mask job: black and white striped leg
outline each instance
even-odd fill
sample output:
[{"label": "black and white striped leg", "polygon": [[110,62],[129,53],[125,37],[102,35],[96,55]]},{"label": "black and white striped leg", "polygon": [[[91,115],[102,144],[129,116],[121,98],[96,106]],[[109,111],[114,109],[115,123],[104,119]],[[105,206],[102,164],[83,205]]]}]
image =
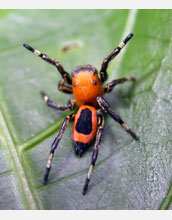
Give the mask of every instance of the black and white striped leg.
[{"label": "black and white striped leg", "polygon": [[51,100],[50,99],[46,93],[42,91],[41,90],[41,94],[44,100],[47,104],[48,106],[53,108],[57,110],[66,111],[70,111],[74,109],[75,104],[75,100],[69,100],[67,105],[59,105],[55,103]]},{"label": "black and white striped leg", "polygon": [[46,167],[45,176],[44,174],[43,184],[45,185],[47,182],[50,170],[52,165],[52,161],[54,156],[54,153],[58,145],[60,140],[61,140],[63,134],[66,128],[69,123],[69,121],[73,120],[75,116],[75,114],[71,114],[71,115],[66,116],[57,135],[51,147],[51,149],[49,154],[48,161]]},{"label": "black and white striped leg", "polygon": [[109,105],[105,100],[103,97],[97,97],[97,102],[102,109],[106,112],[117,122],[122,126],[124,130],[130,134],[135,140],[139,140],[139,139],[136,135],[124,122],[120,117],[121,116],[119,116],[111,110]]},{"label": "black and white striped leg", "polygon": [[71,87],[67,85],[65,85],[65,82],[63,78],[58,84],[58,90],[63,92],[66,93],[70,94],[73,93],[72,87]]},{"label": "black and white striped leg", "polygon": [[107,93],[111,92],[114,87],[119,84],[121,84],[128,81],[135,81],[135,78],[131,77],[128,77],[124,78],[116,79],[106,84],[104,88],[104,92]]},{"label": "black and white striped leg", "polygon": [[39,51],[34,49],[30,46],[26,44],[23,44],[24,47],[36,55],[40,57],[47,62],[55,66],[60,73],[62,77],[65,81],[67,83],[71,85],[72,83],[72,81],[69,75],[70,74],[65,71],[63,66],[61,65],[63,64],[61,64],[53,58],[49,57],[48,55],[44,54]]},{"label": "black and white striped leg", "polygon": [[106,71],[107,71],[108,66],[109,62],[119,54],[121,50],[133,36],[133,33],[131,33],[119,44],[120,45],[116,48],[107,56],[106,57],[103,61],[101,66],[100,73],[100,77],[102,82],[106,81],[108,76]]},{"label": "black and white striped leg", "polygon": [[100,145],[102,137],[104,124],[104,119],[103,115],[100,111],[97,113],[98,121],[98,127],[96,136],[96,140],[93,153],[92,156],[91,162],[87,176],[85,182],[83,189],[83,190],[82,194],[85,195],[87,191],[88,187],[93,171],[98,155],[99,149],[100,149]]}]

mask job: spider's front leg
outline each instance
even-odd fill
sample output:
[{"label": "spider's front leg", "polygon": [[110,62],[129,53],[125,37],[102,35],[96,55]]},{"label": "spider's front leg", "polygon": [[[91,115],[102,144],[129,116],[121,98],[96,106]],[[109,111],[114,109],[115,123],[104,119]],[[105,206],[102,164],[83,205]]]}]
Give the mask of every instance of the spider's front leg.
[{"label": "spider's front leg", "polygon": [[70,77],[68,72],[66,72],[64,68],[61,63],[60,63],[53,58],[37,50],[36,50],[29,45],[25,44],[23,44],[24,47],[36,55],[40,57],[45,61],[51,64],[52,65],[54,65],[57,69],[66,83],[70,85],[72,84],[72,81]]},{"label": "spider's front leg", "polygon": [[131,33],[118,45],[118,47],[116,48],[107,56],[106,57],[103,61],[101,66],[100,73],[100,78],[102,82],[106,81],[108,77],[107,72],[108,65],[110,61],[116,57],[120,52],[121,50],[133,36],[135,34]]}]

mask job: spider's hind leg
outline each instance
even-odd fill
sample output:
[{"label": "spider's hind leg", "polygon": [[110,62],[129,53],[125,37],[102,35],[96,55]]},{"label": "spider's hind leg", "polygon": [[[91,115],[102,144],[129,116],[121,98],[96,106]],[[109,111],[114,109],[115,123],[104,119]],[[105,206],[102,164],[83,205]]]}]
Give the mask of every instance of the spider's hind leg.
[{"label": "spider's hind leg", "polygon": [[49,155],[48,160],[46,167],[45,176],[44,174],[43,184],[45,185],[47,182],[50,170],[52,165],[52,161],[54,156],[54,153],[61,139],[64,132],[67,127],[67,126],[69,123],[69,121],[73,120],[75,116],[75,114],[71,114],[71,115],[66,116],[57,135],[53,142],[53,145],[52,143]]},{"label": "spider's hind leg", "polygon": [[83,189],[83,190],[82,194],[85,195],[87,191],[88,187],[93,171],[96,161],[98,157],[98,153],[100,148],[100,145],[103,133],[104,123],[104,119],[103,115],[100,111],[97,113],[98,121],[98,127],[96,137],[96,141],[94,146],[94,150],[92,156],[91,162],[88,172],[85,182]]}]

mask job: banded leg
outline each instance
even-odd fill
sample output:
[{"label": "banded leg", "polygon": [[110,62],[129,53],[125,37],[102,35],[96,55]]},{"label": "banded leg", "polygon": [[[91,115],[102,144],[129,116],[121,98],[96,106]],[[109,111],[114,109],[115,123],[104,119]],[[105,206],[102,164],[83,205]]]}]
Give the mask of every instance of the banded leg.
[{"label": "banded leg", "polygon": [[39,51],[34,49],[30,46],[26,44],[23,44],[24,47],[29,50],[36,55],[40,57],[47,62],[55,66],[60,73],[65,82],[71,85],[72,83],[72,81],[70,77],[69,78],[69,73],[66,72],[63,67],[62,64],[61,64],[53,58],[49,57],[48,55],[44,54]]},{"label": "banded leg", "polygon": [[85,182],[83,189],[83,190],[82,194],[85,195],[87,191],[88,187],[95,164],[97,159],[101,141],[103,132],[104,122],[103,114],[100,112],[97,113],[98,119],[98,128],[96,136],[96,140],[93,153],[92,156],[91,162],[87,176]]},{"label": "banded leg", "polygon": [[61,90],[62,92],[70,94],[73,93],[72,87],[65,85],[65,82],[63,78],[58,84],[58,88],[60,92]]},{"label": "banded leg", "polygon": [[51,147],[51,149],[49,155],[48,161],[46,167],[45,176],[44,174],[43,184],[45,185],[47,182],[49,173],[52,165],[52,161],[54,156],[54,153],[58,145],[60,140],[61,140],[63,134],[69,122],[70,121],[74,119],[75,115],[76,114],[72,114],[67,116],[66,117],[63,122],[59,131]]},{"label": "banded leg", "polygon": [[121,50],[133,36],[133,33],[130,34],[121,42],[117,48],[116,48],[107,56],[106,57],[103,61],[101,66],[100,73],[100,77],[102,82],[106,81],[108,76],[106,70],[107,72],[108,65],[110,61],[118,55]]},{"label": "banded leg", "polygon": [[66,105],[59,105],[55,103],[51,100],[50,99],[45,93],[46,92],[41,91],[41,95],[43,96],[44,100],[47,104],[48,106],[53,108],[57,110],[65,111],[69,111],[73,110],[73,109],[75,105],[75,100],[69,100],[68,104]]},{"label": "banded leg", "polygon": [[101,97],[97,97],[97,102],[102,109],[106,112],[117,122],[122,126],[124,130],[130,134],[135,140],[139,140],[139,139],[136,135],[124,122],[120,117],[111,110],[109,105],[105,100],[105,99]]},{"label": "banded leg", "polygon": [[122,78],[114,80],[106,84],[104,88],[104,92],[108,92],[107,93],[111,92],[114,87],[119,84],[121,84],[128,81],[135,81],[135,78],[131,77],[125,77],[127,78]]}]

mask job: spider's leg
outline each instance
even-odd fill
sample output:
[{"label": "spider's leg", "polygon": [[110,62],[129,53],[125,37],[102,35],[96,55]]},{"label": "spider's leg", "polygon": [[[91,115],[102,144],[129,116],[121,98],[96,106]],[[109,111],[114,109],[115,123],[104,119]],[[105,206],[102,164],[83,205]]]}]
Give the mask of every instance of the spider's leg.
[{"label": "spider's leg", "polygon": [[72,81],[69,75],[69,73],[67,73],[62,65],[63,64],[61,64],[53,58],[49,57],[48,55],[44,54],[39,51],[34,49],[30,46],[26,44],[23,44],[24,47],[36,55],[40,57],[45,61],[55,66],[61,75],[65,82],[71,85],[72,83]]},{"label": "spider's leg", "polygon": [[57,135],[51,147],[49,155],[48,160],[46,167],[45,176],[44,174],[43,184],[46,184],[47,182],[49,173],[52,165],[52,161],[54,156],[54,153],[58,145],[60,140],[61,140],[63,134],[69,122],[70,121],[74,119],[75,115],[76,114],[73,114],[66,116]]},{"label": "spider's leg", "polygon": [[133,36],[133,33],[130,33],[118,46],[118,47],[113,50],[108,56],[106,56],[102,63],[100,71],[100,78],[102,82],[106,81],[108,76],[107,74],[107,70],[109,62],[113,59],[119,54],[121,50]]},{"label": "spider's leg", "polygon": [[66,93],[70,94],[74,92],[73,91],[72,87],[65,84],[65,80],[63,78],[58,84],[58,90],[63,92]]},{"label": "spider's leg", "polygon": [[41,95],[43,96],[44,100],[47,104],[48,106],[53,108],[57,110],[65,111],[69,111],[73,110],[73,109],[75,105],[75,100],[69,100],[68,104],[66,105],[59,105],[53,102],[48,96],[45,92],[41,91]]},{"label": "spider's leg", "polygon": [[121,116],[119,116],[111,110],[109,105],[106,100],[102,97],[97,97],[97,102],[102,109],[106,112],[117,122],[122,126],[124,130],[130,134],[135,140],[138,140],[139,139],[136,135],[124,122],[120,117]]},{"label": "spider's leg", "polygon": [[128,81],[135,81],[135,78],[131,77],[128,77],[124,78],[116,79],[106,84],[104,88],[104,92],[107,93],[111,92],[114,87],[119,84],[121,84]]},{"label": "spider's leg", "polygon": [[83,189],[83,190],[82,194],[85,195],[87,191],[89,182],[90,182],[91,176],[93,172],[94,167],[97,159],[99,150],[102,137],[104,124],[104,118],[102,113],[100,112],[97,113],[98,121],[98,127],[96,136],[96,140],[93,153],[92,156],[91,162],[87,176],[85,182]]}]

